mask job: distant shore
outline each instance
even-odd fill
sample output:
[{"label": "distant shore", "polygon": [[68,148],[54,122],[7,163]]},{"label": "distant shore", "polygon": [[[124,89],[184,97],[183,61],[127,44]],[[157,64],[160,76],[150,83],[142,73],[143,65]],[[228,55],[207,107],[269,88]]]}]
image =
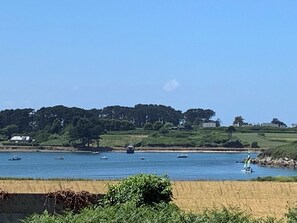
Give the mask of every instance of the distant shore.
[{"label": "distant shore", "polygon": [[[122,147],[103,147],[95,148],[97,147],[83,148],[68,147],[54,146],[0,146],[0,152],[126,152],[126,149]],[[236,148],[214,147],[159,147],[136,147],[134,152],[181,152],[185,153],[198,152],[212,152],[216,153],[221,152],[235,153],[242,152],[260,152],[262,151],[249,148]]]}]

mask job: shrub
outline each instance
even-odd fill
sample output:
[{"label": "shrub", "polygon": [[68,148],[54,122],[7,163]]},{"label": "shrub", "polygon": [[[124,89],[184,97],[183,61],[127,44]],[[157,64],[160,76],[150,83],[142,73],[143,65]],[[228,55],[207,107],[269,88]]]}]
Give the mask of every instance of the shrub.
[{"label": "shrub", "polygon": [[[47,211],[40,215],[36,214],[21,221],[24,223],[38,223],[42,222],[59,223],[69,222],[73,223],[92,222],[125,222],[130,223],[134,222],[161,223],[273,223],[282,222],[272,218],[264,219],[255,219],[251,216],[236,208],[224,208],[207,210],[202,213],[186,213],[173,204],[166,204],[162,203],[154,206],[143,206],[136,208],[131,203],[128,203],[117,206],[109,206],[105,207],[99,206],[92,208],[86,208],[80,213],[75,215],[71,212],[67,212],[63,215],[50,215]],[[291,223],[295,221],[288,221]]]},{"label": "shrub", "polygon": [[258,146],[258,142],[255,141],[251,143],[251,148],[261,148]]},{"label": "shrub", "polygon": [[146,130],[152,130],[153,129],[153,125],[152,124],[148,122],[149,123],[145,123],[143,129]]},{"label": "shrub", "polygon": [[165,202],[166,204],[172,200],[172,192],[171,183],[167,176],[160,177],[155,175],[147,174],[140,174],[126,178],[117,185],[112,185],[108,187],[108,192],[104,198],[103,205],[116,205],[125,203],[130,202],[134,203],[137,207],[145,204],[150,205],[152,204]]},{"label": "shrub", "polygon": [[169,129],[164,126],[160,128],[159,131],[160,134],[168,134],[169,133]]},{"label": "shrub", "polygon": [[243,144],[238,140],[233,140],[235,141],[229,140],[231,141],[228,141],[222,145],[225,147],[230,148],[243,148]]}]

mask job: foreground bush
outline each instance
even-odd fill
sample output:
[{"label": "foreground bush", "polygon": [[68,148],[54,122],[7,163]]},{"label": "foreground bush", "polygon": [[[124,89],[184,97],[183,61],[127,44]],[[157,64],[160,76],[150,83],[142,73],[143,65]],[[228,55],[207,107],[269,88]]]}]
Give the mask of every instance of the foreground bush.
[{"label": "foreground bush", "polygon": [[274,219],[257,220],[234,208],[225,208],[209,210],[200,214],[186,213],[173,204],[162,203],[152,206],[143,205],[143,206],[136,208],[134,204],[130,203],[106,207],[99,206],[94,208],[85,209],[79,214],[75,214],[69,212],[64,215],[58,215],[54,216],[49,214],[46,212],[40,215],[35,215],[23,221],[23,223],[86,223],[84,222],[93,223],[136,223],[140,222],[153,223],[274,223],[279,222]]},{"label": "foreground bush", "polygon": [[160,177],[155,175],[147,174],[141,174],[133,176],[123,179],[119,184],[110,186],[108,187],[108,191],[104,199],[103,204],[106,205],[116,205],[128,202],[133,202],[136,206],[140,206],[145,204],[150,205],[152,204],[165,202],[166,204],[172,200],[172,189],[170,180],[166,176]]}]

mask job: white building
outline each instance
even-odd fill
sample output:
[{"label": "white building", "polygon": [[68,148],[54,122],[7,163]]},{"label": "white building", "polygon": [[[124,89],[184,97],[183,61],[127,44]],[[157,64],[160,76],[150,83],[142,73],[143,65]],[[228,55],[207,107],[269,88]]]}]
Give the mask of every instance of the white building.
[{"label": "white building", "polygon": [[267,123],[262,123],[261,126],[270,127],[274,127],[278,128],[279,126],[279,124]]},{"label": "white building", "polygon": [[216,123],[212,122],[208,122],[206,123],[202,123],[202,127],[205,128],[215,128],[216,127]]},{"label": "white building", "polygon": [[13,136],[10,140],[11,142],[18,143],[27,143],[32,141],[30,140],[32,140],[30,136]]}]

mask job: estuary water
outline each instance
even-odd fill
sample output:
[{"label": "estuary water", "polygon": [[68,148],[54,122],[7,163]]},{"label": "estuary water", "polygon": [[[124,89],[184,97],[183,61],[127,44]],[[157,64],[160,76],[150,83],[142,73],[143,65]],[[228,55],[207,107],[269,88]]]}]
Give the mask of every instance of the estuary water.
[{"label": "estuary water", "polygon": [[[46,179],[55,178],[73,178],[96,179],[119,179],[140,173],[148,173],[160,175],[166,175],[172,180],[245,180],[258,177],[271,176],[291,176],[297,174],[297,170],[281,168],[262,167],[255,165],[250,166],[256,171],[252,173],[242,172],[243,167],[242,160],[247,157],[247,153],[188,153],[188,158],[176,158],[181,153],[173,152],[136,152],[133,154],[129,154],[117,152],[110,152],[97,154],[87,153],[79,153],[32,152],[20,152],[16,153],[8,152],[0,152],[0,177],[7,177],[40,178]],[[18,155],[22,159],[17,161],[8,160],[15,155]],[[252,152],[251,157],[257,157]],[[65,159],[57,159],[57,157],[62,157]]]}]

